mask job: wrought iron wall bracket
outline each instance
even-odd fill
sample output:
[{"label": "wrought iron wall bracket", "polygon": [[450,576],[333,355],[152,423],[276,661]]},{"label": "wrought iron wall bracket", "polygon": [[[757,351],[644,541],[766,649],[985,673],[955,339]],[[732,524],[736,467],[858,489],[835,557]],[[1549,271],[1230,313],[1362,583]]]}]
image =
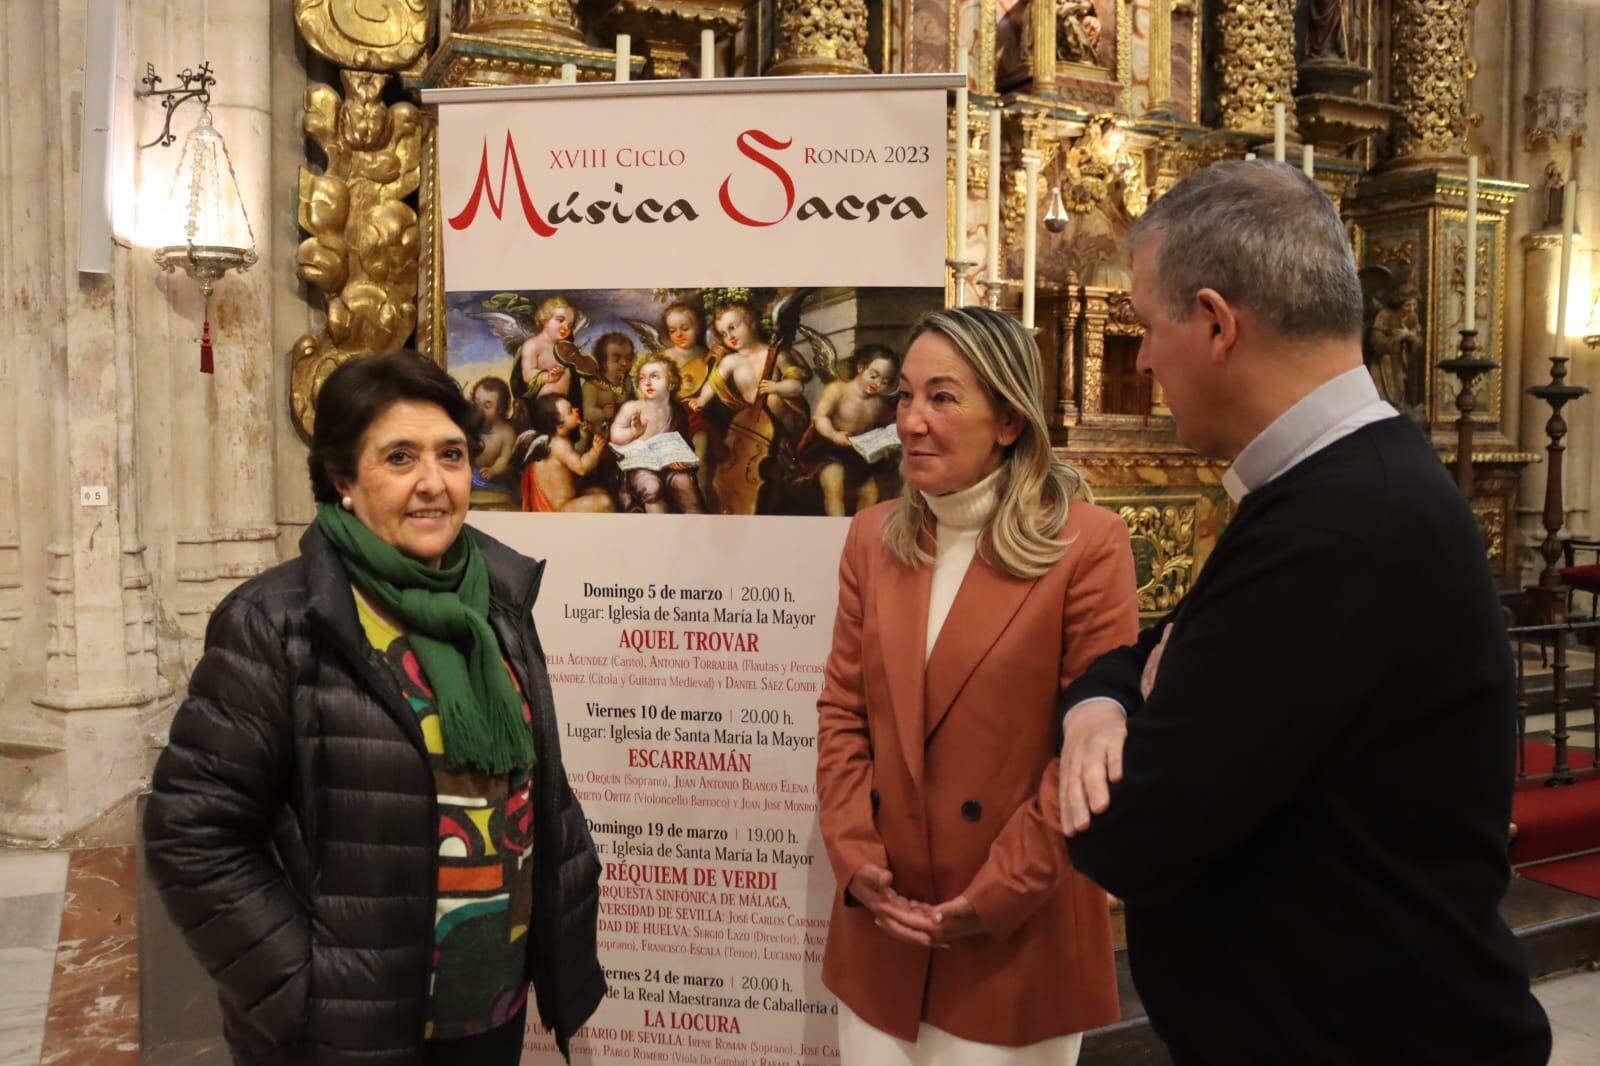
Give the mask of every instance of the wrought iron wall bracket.
[{"label": "wrought iron wall bracket", "polygon": [[162,132],[156,139],[139,147],[169,146],[177,140],[171,129],[174,114],[179,106],[191,99],[198,99],[203,107],[209,104],[209,89],[217,83],[207,60],[203,61],[197,71],[187,67],[177,75],[180,87],[169,89],[157,88],[163,79],[157,74],[153,65],[148,63],[146,76],[140,80],[145,89],[135,91],[138,97],[161,96],[165,115]]}]

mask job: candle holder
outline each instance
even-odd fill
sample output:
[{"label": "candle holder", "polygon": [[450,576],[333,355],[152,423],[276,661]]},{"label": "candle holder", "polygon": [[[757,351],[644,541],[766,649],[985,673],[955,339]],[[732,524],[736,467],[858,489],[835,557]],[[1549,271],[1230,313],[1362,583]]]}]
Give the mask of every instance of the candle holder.
[{"label": "candle holder", "polygon": [[958,259],[946,259],[945,264],[952,272],[955,285],[954,306],[959,308],[966,305],[967,276],[970,270],[980,265],[977,261]]},{"label": "candle holder", "polygon": [[1546,384],[1528,388],[1527,393],[1550,404],[1552,414],[1545,427],[1549,438],[1546,489],[1542,522],[1547,534],[1540,549],[1546,565],[1539,575],[1537,590],[1544,601],[1546,621],[1552,625],[1565,619],[1565,597],[1558,566],[1563,553],[1558,534],[1565,519],[1562,486],[1562,459],[1565,447],[1562,442],[1568,428],[1561,411],[1567,403],[1587,395],[1588,387],[1566,383],[1568,357],[1562,353],[1551,357],[1551,380]]},{"label": "candle holder", "polygon": [[1455,472],[1458,488],[1469,502],[1473,495],[1474,485],[1472,454],[1474,426],[1471,416],[1478,403],[1474,388],[1478,379],[1499,366],[1494,360],[1478,354],[1478,332],[1474,329],[1460,330],[1459,353],[1454,357],[1440,361],[1436,366],[1457,377],[1461,384],[1455,401],[1459,414],[1457,422],[1457,454]]},{"label": "candle holder", "polygon": [[1015,283],[1002,278],[988,277],[984,279],[984,295],[983,304],[987,309],[996,311],[1000,310],[1001,297],[1005,289]]}]

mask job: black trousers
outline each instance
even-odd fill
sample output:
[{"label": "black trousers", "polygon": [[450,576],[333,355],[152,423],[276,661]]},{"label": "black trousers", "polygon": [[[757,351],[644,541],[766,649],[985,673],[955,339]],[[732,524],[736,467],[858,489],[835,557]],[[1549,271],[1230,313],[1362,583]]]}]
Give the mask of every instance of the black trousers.
[{"label": "black trousers", "polygon": [[527,1021],[526,1004],[512,1020],[501,1026],[479,1035],[457,1039],[429,1040],[424,1043],[424,1066],[516,1066],[520,1061]]}]

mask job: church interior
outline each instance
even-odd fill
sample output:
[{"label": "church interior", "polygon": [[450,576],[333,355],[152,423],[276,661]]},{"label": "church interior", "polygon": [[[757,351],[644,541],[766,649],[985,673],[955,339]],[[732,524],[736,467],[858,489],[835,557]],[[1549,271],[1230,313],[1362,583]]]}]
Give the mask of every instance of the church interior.
[{"label": "church interior", "polygon": [[[423,90],[578,81],[966,73],[950,97],[946,301],[998,307],[1032,325],[1047,367],[1045,405],[1055,447],[1126,522],[1135,548],[1140,616],[1152,621],[1183,600],[1232,513],[1220,462],[1180,445],[1160,390],[1136,365],[1142,330],[1129,302],[1128,230],[1151,203],[1188,175],[1221,160],[1274,157],[1313,176],[1345,219],[1366,295],[1365,360],[1380,394],[1424,429],[1477,517],[1518,662],[1519,776],[1509,854],[1515,875],[1501,912],[1517,933],[1556,1031],[1556,1063],[1600,1062],[1600,769],[1595,768],[1600,552],[1600,153],[1585,148],[1588,94],[1600,95],[1600,3],[1586,0],[305,0],[5,0],[0,64],[0,614],[0,1064],[225,1063],[212,988],[141,881],[138,807],[219,600],[289,554],[314,516],[305,473],[312,404],[319,383],[342,362],[409,346],[449,367],[436,122]],[[903,303],[825,292],[820,320],[837,350],[904,331],[912,314]],[[1167,1062],[1125,982],[1122,1023],[1088,1036],[1084,1064]]]}]

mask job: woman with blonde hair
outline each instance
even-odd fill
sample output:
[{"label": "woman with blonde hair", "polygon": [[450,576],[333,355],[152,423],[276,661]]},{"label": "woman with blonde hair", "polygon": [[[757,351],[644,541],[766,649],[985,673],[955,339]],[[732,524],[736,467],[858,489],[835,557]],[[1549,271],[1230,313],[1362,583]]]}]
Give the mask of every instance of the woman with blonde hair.
[{"label": "woman with blonde hair", "polygon": [[1057,802],[1058,692],[1101,653],[1131,642],[1138,632],[1134,569],[1126,526],[1096,504],[1081,476],[1053,454],[1041,401],[1044,374],[1034,339],[1014,318],[977,307],[927,313],[916,325],[900,374],[896,422],[903,446],[904,495],[856,515],[841,560],[839,608],[819,711],[818,783],[822,832],[839,885],[830,924],[823,981],[841,999],[840,1048],[845,1065],[1072,1066],[1084,1031],[1119,1018],[1107,896],[1070,867]]}]

